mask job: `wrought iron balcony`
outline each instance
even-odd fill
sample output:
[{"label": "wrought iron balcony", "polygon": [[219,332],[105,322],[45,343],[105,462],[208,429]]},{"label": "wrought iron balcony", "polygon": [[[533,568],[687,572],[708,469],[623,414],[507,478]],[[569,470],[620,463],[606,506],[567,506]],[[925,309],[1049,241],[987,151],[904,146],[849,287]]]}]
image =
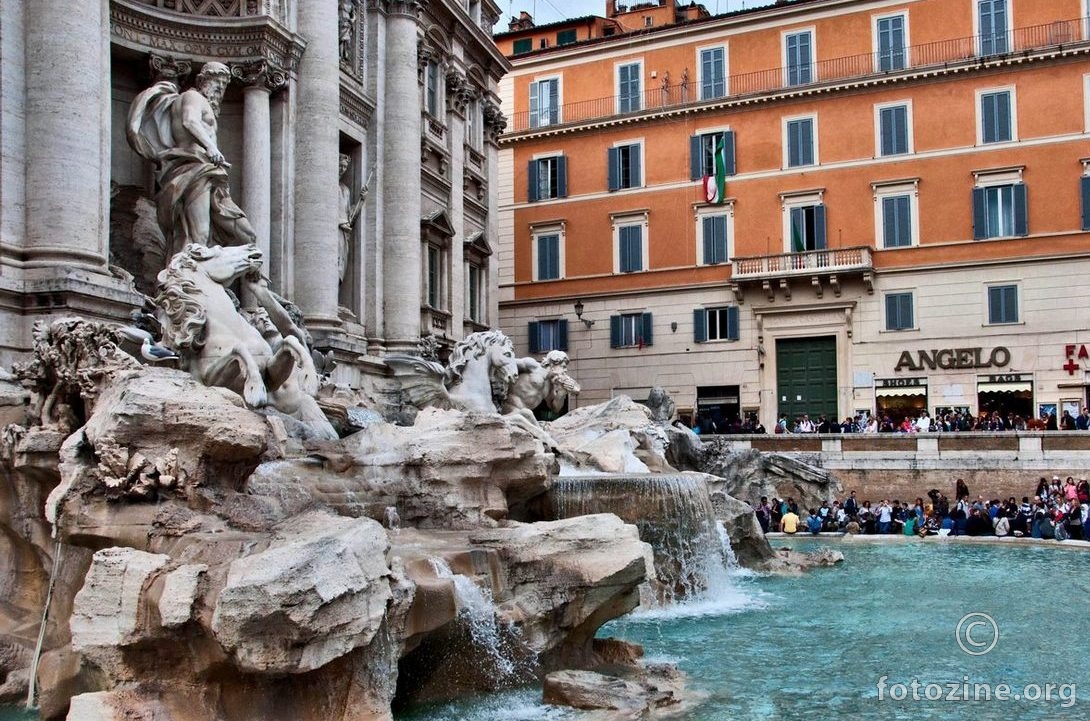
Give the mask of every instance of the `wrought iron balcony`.
[{"label": "wrought iron balcony", "polygon": [[743,301],[743,285],[759,283],[772,301],[777,289],[781,290],[787,299],[791,299],[791,284],[801,278],[808,281],[820,298],[827,286],[839,297],[841,290],[841,278],[860,276],[869,292],[873,292],[873,272],[872,249],[867,246],[846,248],[828,249],[771,255],[736,258],[731,262],[732,270],[731,285],[737,299]]},{"label": "wrought iron balcony", "polygon": [[671,84],[668,75],[661,86],[621,99],[616,95],[514,113],[507,134],[610,119],[635,119],[647,113],[726,102],[841,83],[969,65],[976,62],[1025,55],[1031,52],[1090,43],[1090,24],[1086,17],[1012,29],[996,35],[977,35],[907,46],[901,52],[867,53],[812,62],[808,66],[782,67],[731,75],[726,78],[725,93],[703,98],[700,83],[684,75],[681,82]]}]

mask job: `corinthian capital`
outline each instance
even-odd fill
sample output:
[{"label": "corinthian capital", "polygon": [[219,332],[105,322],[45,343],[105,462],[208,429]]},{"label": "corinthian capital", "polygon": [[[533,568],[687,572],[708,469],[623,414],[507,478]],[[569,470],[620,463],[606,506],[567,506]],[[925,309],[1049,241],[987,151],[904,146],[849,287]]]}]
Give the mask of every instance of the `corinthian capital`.
[{"label": "corinthian capital", "polygon": [[231,65],[231,74],[233,78],[237,79],[245,85],[250,87],[263,86],[271,92],[276,92],[287,84],[287,73],[273,62],[263,59],[256,61]]},{"label": "corinthian capital", "polygon": [[387,15],[406,15],[415,18],[427,3],[427,0],[379,0],[378,5],[380,9],[384,10]]},{"label": "corinthian capital", "polygon": [[180,84],[192,71],[191,61],[152,54],[149,59],[150,66],[154,82],[170,81]]}]

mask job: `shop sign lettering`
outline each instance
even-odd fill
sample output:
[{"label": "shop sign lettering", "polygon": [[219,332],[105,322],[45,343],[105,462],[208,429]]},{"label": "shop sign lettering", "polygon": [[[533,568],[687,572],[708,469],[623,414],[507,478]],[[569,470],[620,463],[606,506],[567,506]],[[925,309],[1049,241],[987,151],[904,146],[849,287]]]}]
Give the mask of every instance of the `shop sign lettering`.
[{"label": "shop sign lettering", "polygon": [[907,369],[913,371],[943,369],[1001,368],[1010,364],[1011,354],[1008,348],[1000,346],[993,348],[987,355],[983,347],[968,348],[903,351],[894,370],[899,371]]},{"label": "shop sign lettering", "polygon": [[1065,355],[1066,361],[1062,368],[1067,371],[1070,375],[1074,375],[1076,371],[1081,370],[1082,366],[1076,361],[1090,359],[1090,355],[1085,344],[1067,344],[1065,347]]}]

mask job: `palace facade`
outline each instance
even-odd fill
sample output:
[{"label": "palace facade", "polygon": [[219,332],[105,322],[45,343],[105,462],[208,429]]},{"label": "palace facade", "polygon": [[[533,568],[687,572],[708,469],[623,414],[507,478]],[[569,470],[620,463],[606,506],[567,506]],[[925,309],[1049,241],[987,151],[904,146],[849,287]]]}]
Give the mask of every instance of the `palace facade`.
[{"label": "palace facade", "polygon": [[670,390],[682,412],[720,423],[754,412],[769,429],[780,415],[842,418],[860,413],[901,416],[952,409],[1032,416],[1087,404],[1090,243],[1090,31],[1086,0],[794,0],[717,16],[671,0],[626,5],[608,1],[606,17],[537,27],[525,16],[495,38],[514,68],[499,84],[509,127],[500,141],[500,324],[526,353],[565,348],[583,387],[581,406],[623,393],[642,400],[656,384]]},{"label": "palace facade", "polygon": [[184,90],[206,61],[229,65],[232,78],[218,116],[218,144],[229,164],[230,192],[255,228],[271,287],[298,305],[319,350],[332,350],[340,362],[335,380],[355,385],[384,370],[379,360],[388,351],[415,351],[422,335],[435,335],[441,347],[496,323],[497,137],[505,127],[496,85],[509,66],[489,37],[500,12],[494,0],[100,0],[78,3],[2,0],[0,105],[0,363],[8,364],[30,349],[33,320],[72,313],[122,322],[154,292],[154,275],[165,265],[163,235],[156,222],[152,168],[126,142],[126,119],[133,97],[156,81],[169,80]]}]

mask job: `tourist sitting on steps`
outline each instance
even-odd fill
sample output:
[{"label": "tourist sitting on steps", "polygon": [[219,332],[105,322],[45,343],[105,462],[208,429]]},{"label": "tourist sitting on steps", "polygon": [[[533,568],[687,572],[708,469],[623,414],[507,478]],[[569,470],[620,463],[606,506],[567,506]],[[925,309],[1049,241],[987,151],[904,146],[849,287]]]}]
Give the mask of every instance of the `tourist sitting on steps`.
[{"label": "tourist sitting on steps", "polygon": [[796,513],[789,509],[782,517],[779,528],[781,532],[789,534],[794,534],[797,532],[800,518]]},{"label": "tourist sitting on steps", "polygon": [[809,511],[809,515],[807,519],[807,527],[812,535],[817,535],[822,531],[823,520],[819,513],[815,509],[811,508]]}]

